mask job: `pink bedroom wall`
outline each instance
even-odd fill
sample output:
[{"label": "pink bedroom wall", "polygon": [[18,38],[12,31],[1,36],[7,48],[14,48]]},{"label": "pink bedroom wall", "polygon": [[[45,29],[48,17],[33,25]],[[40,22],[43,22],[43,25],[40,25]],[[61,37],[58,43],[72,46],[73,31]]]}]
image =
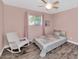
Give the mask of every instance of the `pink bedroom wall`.
[{"label": "pink bedroom wall", "polygon": [[[23,35],[22,36],[24,28],[24,22],[23,24],[24,20],[23,22],[24,18],[24,10],[22,9],[10,7],[5,5],[4,10],[4,28],[5,26],[4,30],[4,34],[6,34],[8,32],[17,32],[19,35],[20,36],[22,37]],[[6,45],[7,43],[6,44],[7,41],[5,37],[5,41],[4,41]]]},{"label": "pink bedroom wall", "polygon": [[[9,32],[13,32],[14,31],[19,33],[19,34],[23,34],[23,29],[24,31],[23,27],[24,29],[24,14],[25,10],[18,8],[16,8],[5,5],[4,10],[4,21],[5,29],[5,33]],[[21,36],[23,35],[19,35]]]},{"label": "pink bedroom wall", "polygon": [[[16,7],[5,5],[4,10],[4,23],[5,27],[4,30],[4,34],[8,32],[17,32],[21,38],[22,36],[23,38],[24,30],[24,16],[26,11],[28,13],[26,14],[37,15],[44,15],[44,20],[48,20],[50,24],[50,25],[45,27],[45,33],[47,34],[52,32],[54,28],[63,30],[67,32],[69,38],[72,38],[70,40],[77,42],[77,8],[72,9],[67,11],[55,14],[52,15],[40,12],[30,10]],[[29,30],[30,34],[29,32],[30,37],[32,37],[41,36],[43,31],[41,28],[42,27],[33,27],[33,26],[29,28],[32,30]],[[6,42],[6,38],[5,41]],[[6,44],[8,43],[4,43]]]},{"label": "pink bedroom wall", "polygon": [[[24,17],[26,11],[28,13],[26,14],[37,15],[44,15],[45,17],[44,16],[45,21],[46,19],[50,21],[52,18],[50,18],[50,15],[45,13],[34,11],[26,9],[16,7],[5,5],[4,10],[4,19],[5,23],[4,21],[5,29],[4,31],[5,33],[10,32],[17,32],[21,38],[22,36],[23,38],[24,30]],[[30,34],[33,34],[29,36],[32,37],[33,37],[34,34],[34,37],[42,35],[42,31],[43,31],[41,27],[31,27]],[[49,33],[50,31],[49,30],[51,29],[47,29],[46,32],[48,30]],[[5,38],[5,43],[6,44],[7,44],[6,41],[7,42]],[[52,23],[51,26],[52,28]],[[49,27],[50,27],[50,26],[49,25]],[[37,30],[36,31],[36,29],[37,29]],[[37,33],[37,31],[38,31],[38,32]],[[38,35],[37,36],[37,34],[38,34]]]},{"label": "pink bedroom wall", "polygon": [[3,21],[3,2],[0,0],[0,52],[1,50],[3,47],[2,47],[3,45],[2,42],[3,44],[2,40],[4,39],[2,39],[3,27],[3,23],[2,25]]},{"label": "pink bedroom wall", "polygon": [[[44,18],[42,19],[47,20],[50,22],[50,26],[46,26],[44,30],[45,32],[45,34],[47,34],[51,32],[51,29],[53,32],[53,26],[51,20],[52,22],[52,18],[51,15],[39,12],[27,12],[32,15],[44,16]],[[30,26],[28,29],[28,35],[31,40],[32,38],[42,36],[43,32],[43,30],[42,26]]]},{"label": "pink bedroom wall", "polygon": [[63,31],[67,32],[68,39],[74,42],[78,43],[78,29],[77,31],[78,27],[77,24],[78,26],[78,13],[77,15],[78,11],[77,7],[75,8],[74,8],[70,10],[62,12],[52,15],[52,18],[54,22],[54,28],[59,30],[63,30]]},{"label": "pink bedroom wall", "polygon": [[48,23],[47,27],[46,25],[45,28],[45,34],[48,34],[46,35],[51,34],[53,33],[53,28],[54,30],[53,26],[54,22],[53,21],[52,15],[45,15],[44,18],[45,18],[44,21],[45,19]]}]

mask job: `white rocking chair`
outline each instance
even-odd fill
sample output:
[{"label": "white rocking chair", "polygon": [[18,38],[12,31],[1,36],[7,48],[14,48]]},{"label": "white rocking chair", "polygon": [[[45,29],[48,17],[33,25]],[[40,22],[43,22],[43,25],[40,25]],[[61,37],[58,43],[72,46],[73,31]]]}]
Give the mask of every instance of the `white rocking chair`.
[{"label": "white rocking chair", "polygon": [[[29,45],[29,42],[27,38],[22,38],[20,39],[17,34],[16,32],[11,32],[6,34],[8,42],[9,42],[9,45],[10,49],[6,49],[12,53],[17,53],[21,52],[21,49],[20,48],[27,44]],[[18,52],[17,52],[13,50],[18,49]]]}]

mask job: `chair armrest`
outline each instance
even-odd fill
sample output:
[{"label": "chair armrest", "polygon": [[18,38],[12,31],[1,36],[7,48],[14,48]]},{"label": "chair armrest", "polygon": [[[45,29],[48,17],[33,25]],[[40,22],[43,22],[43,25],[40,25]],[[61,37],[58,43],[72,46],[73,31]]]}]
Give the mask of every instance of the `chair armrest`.
[{"label": "chair armrest", "polygon": [[20,41],[27,41],[29,44],[30,41],[26,38],[28,37],[26,37],[20,38]]}]

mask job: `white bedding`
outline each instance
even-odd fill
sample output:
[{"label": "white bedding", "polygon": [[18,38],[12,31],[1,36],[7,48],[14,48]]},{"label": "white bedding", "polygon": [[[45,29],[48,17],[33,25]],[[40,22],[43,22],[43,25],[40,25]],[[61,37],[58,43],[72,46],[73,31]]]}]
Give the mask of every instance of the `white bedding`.
[{"label": "white bedding", "polygon": [[41,51],[40,56],[43,57],[47,54],[46,53],[59,46],[66,42],[68,40],[64,37],[61,37],[58,39],[52,36],[50,37],[42,37],[34,39],[34,43],[39,47]]}]

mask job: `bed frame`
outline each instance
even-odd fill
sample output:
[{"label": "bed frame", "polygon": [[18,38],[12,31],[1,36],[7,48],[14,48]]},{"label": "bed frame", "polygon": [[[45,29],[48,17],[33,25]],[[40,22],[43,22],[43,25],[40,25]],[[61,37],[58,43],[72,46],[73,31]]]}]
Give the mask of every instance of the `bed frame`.
[{"label": "bed frame", "polygon": [[52,51],[50,50],[54,49],[59,46],[65,43],[66,41],[67,43],[67,39],[64,37],[62,37],[58,39],[54,39],[52,38],[53,41],[47,42],[45,45],[44,41],[46,41],[46,39],[38,38],[34,39],[34,43],[39,47],[41,51],[40,56],[43,57],[45,56],[47,52]]}]

